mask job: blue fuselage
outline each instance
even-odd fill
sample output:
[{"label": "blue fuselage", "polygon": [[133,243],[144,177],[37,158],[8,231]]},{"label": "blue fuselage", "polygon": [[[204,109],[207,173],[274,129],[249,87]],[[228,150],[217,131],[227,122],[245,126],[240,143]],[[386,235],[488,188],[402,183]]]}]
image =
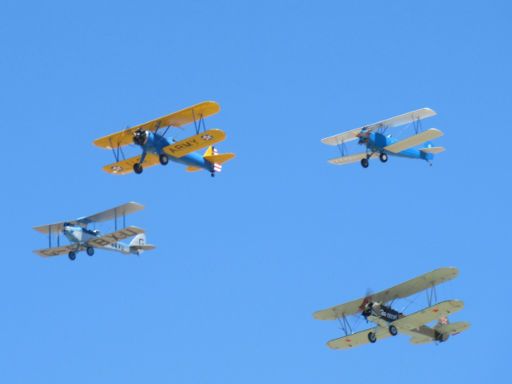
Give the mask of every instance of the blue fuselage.
[{"label": "blue fuselage", "polygon": [[[161,135],[151,132],[147,132],[147,141],[141,146],[143,151],[143,159],[147,153],[152,153],[158,155],[164,153],[163,148],[171,144],[168,139]],[[177,163],[183,164],[188,166],[197,167],[204,169],[212,173],[214,165],[208,161],[204,159],[202,155],[197,152],[193,152],[179,158],[169,155],[169,159]]]},{"label": "blue fuselage", "polygon": [[433,159],[433,154],[422,151],[416,148],[410,148],[403,151],[397,153],[386,150],[385,147],[386,147],[397,142],[398,140],[389,136],[376,132],[372,132],[360,138],[359,144],[364,144],[368,148],[369,152],[380,153],[385,153],[391,156],[403,157],[407,158],[420,159],[430,161]]}]

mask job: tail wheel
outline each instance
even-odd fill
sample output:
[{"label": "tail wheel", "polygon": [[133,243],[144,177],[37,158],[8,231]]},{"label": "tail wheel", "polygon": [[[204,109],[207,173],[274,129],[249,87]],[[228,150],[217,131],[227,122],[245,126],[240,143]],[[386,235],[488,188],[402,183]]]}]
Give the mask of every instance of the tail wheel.
[{"label": "tail wheel", "polygon": [[368,339],[370,342],[371,343],[375,343],[377,341],[376,334],[373,332],[369,332],[368,335]]},{"label": "tail wheel", "polygon": [[72,261],[74,261],[76,258],[76,253],[74,251],[70,251],[68,254],[68,258]]},{"label": "tail wheel", "polygon": [[164,153],[163,153],[159,155],[159,160],[161,165],[165,165],[164,166],[168,164],[169,160],[168,155]]},{"label": "tail wheel", "polygon": [[141,164],[140,163],[136,163],[133,165],[133,169],[136,174],[141,174],[143,172],[143,168]]},{"label": "tail wheel", "polygon": [[87,247],[86,252],[88,256],[93,256],[94,254],[94,248],[92,247]]},{"label": "tail wheel", "polygon": [[380,161],[384,163],[388,161],[388,155],[385,153],[380,153],[379,157]]},{"label": "tail wheel", "polygon": [[391,325],[388,328],[389,332],[392,336],[396,336],[398,333],[398,331],[396,327],[397,326]]},{"label": "tail wheel", "polygon": [[368,168],[369,164],[369,160],[367,158],[363,158],[362,160],[361,158],[361,164],[363,168]]}]

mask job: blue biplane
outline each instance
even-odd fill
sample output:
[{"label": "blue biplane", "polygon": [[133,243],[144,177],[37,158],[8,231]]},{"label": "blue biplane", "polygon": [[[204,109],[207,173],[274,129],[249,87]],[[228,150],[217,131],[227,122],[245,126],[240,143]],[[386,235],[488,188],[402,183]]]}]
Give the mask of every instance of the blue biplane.
[{"label": "blue biplane", "polygon": [[[222,130],[216,129],[206,130],[204,119],[220,111],[220,107],[216,102],[206,101],[179,111],[95,140],[94,144],[102,148],[109,149],[113,151],[116,162],[103,167],[105,171],[112,174],[122,175],[134,172],[140,175],[144,169],[158,164],[167,165],[170,160],[187,166],[187,171],[194,172],[203,169],[208,171],[213,176],[222,169],[222,165],[236,156],[232,153],[219,154],[213,145],[224,140],[227,136]],[[181,141],[176,141],[172,138],[166,137],[169,127],[180,127],[194,122],[196,134]],[[126,159],[122,147],[133,144],[141,148],[143,154]],[[196,152],[202,148],[207,148],[204,154]],[[161,134],[160,129],[165,129]]]},{"label": "blue biplane", "polygon": [[[336,165],[342,165],[360,161],[363,168],[369,167],[369,159],[373,157],[379,157],[380,161],[384,163],[387,162],[389,156],[426,160],[430,165],[435,155],[446,150],[442,147],[433,145],[430,141],[442,136],[443,132],[437,129],[433,128],[420,132],[420,120],[437,115],[431,108],[423,108],[418,110],[410,112],[332,136],[322,139],[321,142],[325,144],[339,147],[341,152],[341,156],[328,161]],[[402,140],[398,140],[386,132],[388,128],[397,127],[412,123],[417,134]],[[366,151],[361,153],[347,155],[345,144],[358,139],[358,144],[366,146]]]}]

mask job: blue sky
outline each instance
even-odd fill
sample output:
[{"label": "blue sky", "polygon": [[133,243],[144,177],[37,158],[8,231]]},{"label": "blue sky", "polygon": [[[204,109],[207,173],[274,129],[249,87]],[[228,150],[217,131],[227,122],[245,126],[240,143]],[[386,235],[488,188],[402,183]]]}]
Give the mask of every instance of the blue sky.
[{"label": "blue sky", "polygon": [[[506,320],[512,315],[506,293],[510,291],[510,200],[509,111],[511,103],[510,6],[506,1],[483,2],[403,1],[380,2],[294,1],[27,2],[4,0],[0,14],[0,97],[4,143],[2,232],[4,236],[0,280],[3,314],[0,318],[0,379],[12,383],[107,383],[116,382],[251,383],[360,381],[392,376],[394,383],[499,379],[508,374],[510,334]],[[412,346],[404,336],[349,351],[330,351],[323,343],[342,334],[335,323],[314,321],[311,314],[316,310],[359,297],[369,289],[377,291],[440,266],[459,266],[461,278],[439,287],[440,299],[461,298],[467,307],[452,319],[471,321],[472,329],[442,345]],[[91,144],[93,139],[204,100],[217,100],[223,111],[207,121],[209,127],[224,128],[229,137],[218,149],[238,153],[215,180],[205,173],[189,174],[176,164],[147,170],[142,176],[113,177],[100,170],[113,156]],[[373,161],[368,169],[330,166],[326,160],[337,155],[336,149],[321,145],[320,138],[424,106],[439,112],[423,126],[440,128],[447,134],[437,142],[449,149],[429,167],[423,162],[391,158],[386,165]],[[135,258],[99,251],[92,259],[81,253],[73,264],[67,258],[41,259],[31,252],[46,245],[46,239],[32,230],[33,226],[90,214],[129,201],[141,202],[147,209],[129,218],[129,223],[143,227],[158,250]],[[192,133],[191,128],[176,132],[178,139]]]}]

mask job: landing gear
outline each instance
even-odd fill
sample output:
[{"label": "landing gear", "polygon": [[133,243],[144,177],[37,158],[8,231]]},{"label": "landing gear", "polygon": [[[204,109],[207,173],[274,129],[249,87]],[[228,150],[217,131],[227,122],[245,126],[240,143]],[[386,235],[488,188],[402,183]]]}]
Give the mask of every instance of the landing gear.
[{"label": "landing gear", "polygon": [[397,326],[391,325],[388,328],[389,332],[392,336],[396,336],[398,333],[398,331],[396,327]]},{"label": "landing gear", "polygon": [[211,172],[211,177],[215,177],[215,172]]},{"label": "landing gear", "polygon": [[76,253],[74,251],[70,251],[68,254],[68,258],[72,261],[74,261],[76,258]]},{"label": "landing gear", "polygon": [[94,248],[92,247],[87,247],[86,250],[87,255],[89,256],[93,256],[94,254]]},{"label": "landing gear", "polygon": [[369,332],[368,335],[368,339],[370,342],[371,343],[375,343],[377,341],[376,334],[373,332]]},{"label": "landing gear", "polygon": [[141,174],[143,172],[143,168],[141,164],[140,163],[136,163],[133,165],[133,169],[136,174]]},{"label": "landing gear", "polygon": [[368,158],[365,158],[361,159],[361,164],[363,168],[368,168],[369,164],[369,162]]},{"label": "landing gear", "polygon": [[379,158],[382,163],[384,163],[388,161],[388,155],[385,153],[380,153]]},{"label": "landing gear", "polygon": [[159,155],[159,160],[161,165],[165,165],[164,166],[168,164],[169,159],[167,154],[163,153]]}]

